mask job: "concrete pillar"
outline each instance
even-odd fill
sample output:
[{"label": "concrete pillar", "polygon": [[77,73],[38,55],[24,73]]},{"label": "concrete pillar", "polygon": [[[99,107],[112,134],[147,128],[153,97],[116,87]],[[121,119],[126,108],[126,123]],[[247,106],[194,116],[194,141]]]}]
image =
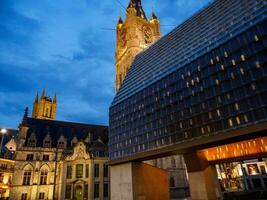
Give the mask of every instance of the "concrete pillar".
[{"label": "concrete pillar", "polygon": [[190,188],[191,198],[191,200],[220,200],[222,199],[222,195],[220,185],[217,179],[217,176],[215,166],[209,165],[209,163],[194,152],[195,153],[184,154],[184,157],[187,168],[188,174],[188,180]]},{"label": "concrete pillar", "polygon": [[141,162],[131,162],[133,163],[128,163],[112,166],[110,167],[111,193],[111,200],[152,200],[150,199],[157,200],[166,200],[170,199],[168,179],[168,175],[166,171]]}]

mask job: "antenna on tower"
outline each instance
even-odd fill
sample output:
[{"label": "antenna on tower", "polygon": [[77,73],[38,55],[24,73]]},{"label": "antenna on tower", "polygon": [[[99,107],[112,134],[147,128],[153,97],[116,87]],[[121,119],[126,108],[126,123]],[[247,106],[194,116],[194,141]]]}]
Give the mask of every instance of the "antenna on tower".
[{"label": "antenna on tower", "polygon": [[116,0],[116,1],[127,13],[127,10],[125,6],[119,1],[121,0]]}]

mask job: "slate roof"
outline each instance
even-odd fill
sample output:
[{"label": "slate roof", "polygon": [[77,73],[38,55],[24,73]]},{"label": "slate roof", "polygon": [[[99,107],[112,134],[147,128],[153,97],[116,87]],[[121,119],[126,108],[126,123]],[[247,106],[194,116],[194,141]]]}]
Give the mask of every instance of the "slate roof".
[{"label": "slate roof", "polygon": [[58,141],[62,134],[67,140],[67,147],[71,149],[71,143],[72,139],[76,136],[79,141],[84,141],[88,135],[88,133],[92,133],[92,142],[88,148],[89,148],[96,143],[100,143],[102,146],[102,150],[108,151],[107,145],[108,141],[108,126],[95,125],[70,122],[52,120],[36,119],[27,117],[27,124],[29,128],[26,138],[26,145],[32,133],[35,133],[37,140],[36,147],[43,147],[43,142],[45,137],[49,133],[52,140],[52,147],[57,147]]}]

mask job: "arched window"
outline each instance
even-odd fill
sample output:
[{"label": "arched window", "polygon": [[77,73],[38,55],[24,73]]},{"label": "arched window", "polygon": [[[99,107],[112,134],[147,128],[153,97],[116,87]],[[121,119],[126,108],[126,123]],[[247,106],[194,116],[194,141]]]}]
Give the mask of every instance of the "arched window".
[{"label": "arched window", "polygon": [[51,138],[49,133],[48,133],[45,138],[43,142],[43,147],[48,148],[52,147],[51,146]]},{"label": "arched window", "polygon": [[32,132],[28,140],[27,145],[29,147],[35,147],[36,145],[36,136],[34,132]]},{"label": "arched window", "polygon": [[170,180],[170,187],[175,187],[175,181],[173,177],[171,177]]},{"label": "arched window", "polygon": [[47,165],[43,165],[40,169],[40,185],[44,185],[48,184],[48,175],[49,167]]},{"label": "arched window", "polygon": [[46,185],[47,184],[48,172],[49,171],[43,170],[40,172],[40,185]]},{"label": "arched window", "polygon": [[33,169],[31,165],[29,164],[25,166],[23,170],[23,183],[21,184],[25,185],[29,185],[31,184],[31,180]]}]

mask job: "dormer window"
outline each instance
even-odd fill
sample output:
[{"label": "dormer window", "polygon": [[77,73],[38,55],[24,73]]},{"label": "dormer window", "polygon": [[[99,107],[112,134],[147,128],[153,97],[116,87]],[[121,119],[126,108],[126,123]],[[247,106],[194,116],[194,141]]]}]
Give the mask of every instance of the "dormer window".
[{"label": "dormer window", "polygon": [[49,132],[45,137],[43,141],[43,147],[46,148],[50,148],[51,146],[51,138]]},{"label": "dormer window", "polygon": [[31,147],[35,147],[36,145],[36,140],[34,139],[29,139],[28,142],[28,146]]},{"label": "dormer window", "polygon": [[65,148],[65,142],[63,141],[59,141],[58,144],[58,148]]},{"label": "dormer window", "polygon": [[35,133],[32,133],[28,140],[27,146],[30,147],[35,147],[36,145],[36,138]]},{"label": "dormer window", "polygon": [[44,140],[43,147],[47,148],[51,147],[51,141],[49,140]]}]

